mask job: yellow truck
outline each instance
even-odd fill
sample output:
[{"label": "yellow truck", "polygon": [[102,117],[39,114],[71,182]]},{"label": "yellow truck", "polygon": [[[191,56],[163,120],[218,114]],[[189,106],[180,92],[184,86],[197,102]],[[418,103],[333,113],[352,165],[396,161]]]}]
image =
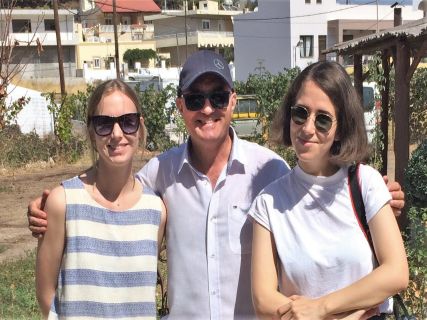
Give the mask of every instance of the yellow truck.
[{"label": "yellow truck", "polygon": [[242,138],[249,138],[262,133],[262,125],[259,121],[258,106],[258,101],[255,95],[237,95],[237,103],[235,109],[233,113],[233,120],[232,124],[238,136]]}]

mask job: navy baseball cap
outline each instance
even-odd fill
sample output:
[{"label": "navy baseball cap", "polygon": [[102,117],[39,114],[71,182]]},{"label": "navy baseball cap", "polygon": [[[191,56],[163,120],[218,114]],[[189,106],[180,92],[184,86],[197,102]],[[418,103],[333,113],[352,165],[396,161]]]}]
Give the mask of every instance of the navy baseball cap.
[{"label": "navy baseball cap", "polygon": [[209,73],[217,75],[221,78],[228,84],[230,88],[233,88],[233,83],[231,75],[230,70],[227,63],[224,58],[220,55],[212,51],[208,50],[201,50],[196,52],[189,56],[184,64],[179,77],[179,83],[178,92],[182,93],[189,88],[196,79],[202,75]]}]

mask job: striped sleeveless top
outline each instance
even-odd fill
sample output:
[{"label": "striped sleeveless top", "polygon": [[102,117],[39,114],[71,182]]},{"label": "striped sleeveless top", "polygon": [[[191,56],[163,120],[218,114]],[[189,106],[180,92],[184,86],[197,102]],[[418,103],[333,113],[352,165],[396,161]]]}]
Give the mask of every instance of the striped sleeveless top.
[{"label": "striped sleeveless top", "polygon": [[56,292],[49,315],[49,319],[66,319],[70,318],[87,319],[105,318],[116,319],[156,319],[156,304],[155,295],[157,275],[157,258],[158,252],[157,241],[161,212],[161,199],[148,188],[144,187],[144,191],[139,201],[131,209],[119,212],[106,209],[93,200],[78,177],[62,182],[66,194],[65,243]]}]

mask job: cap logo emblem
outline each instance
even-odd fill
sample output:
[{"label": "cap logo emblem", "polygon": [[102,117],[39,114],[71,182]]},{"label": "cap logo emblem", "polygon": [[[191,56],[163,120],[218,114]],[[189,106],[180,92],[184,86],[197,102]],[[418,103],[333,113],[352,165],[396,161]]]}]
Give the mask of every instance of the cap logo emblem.
[{"label": "cap logo emblem", "polygon": [[224,69],[224,64],[218,59],[214,59],[213,63],[214,63],[215,66],[219,69]]}]

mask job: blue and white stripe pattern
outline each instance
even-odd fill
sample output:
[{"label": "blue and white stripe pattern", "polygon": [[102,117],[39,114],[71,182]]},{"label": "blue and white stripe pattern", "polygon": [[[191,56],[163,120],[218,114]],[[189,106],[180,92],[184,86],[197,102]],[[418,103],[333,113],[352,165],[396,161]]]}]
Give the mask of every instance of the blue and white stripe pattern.
[{"label": "blue and white stripe pattern", "polygon": [[156,319],[156,309],[155,292],[157,276],[157,240],[161,211],[161,199],[146,187],[138,203],[131,209],[121,212],[105,209],[93,200],[78,177],[62,182],[65,189],[66,199],[66,240],[56,293],[48,319],[97,319]]}]

